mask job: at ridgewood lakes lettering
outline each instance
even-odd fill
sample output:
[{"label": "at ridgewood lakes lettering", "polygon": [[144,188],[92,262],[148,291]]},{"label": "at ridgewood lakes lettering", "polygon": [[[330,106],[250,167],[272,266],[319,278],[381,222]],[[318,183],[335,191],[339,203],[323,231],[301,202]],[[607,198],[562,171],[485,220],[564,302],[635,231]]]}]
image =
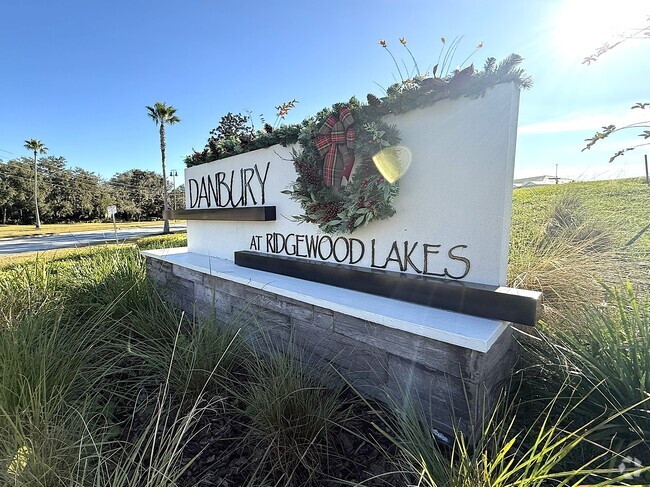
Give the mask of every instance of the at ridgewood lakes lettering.
[{"label": "at ridgewood lakes lettering", "polygon": [[384,269],[405,272],[411,271],[423,275],[456,279],[463,279],[469,274],[471,267],[470,259],[462,255],[469,246],[462,244],[443,249],[441,244],[434,244],[404,241],[393,241],[389,248],[376,242],[376,238],[370,241],[370,252],[366,252],[367,244],[357,238],[340,236],[334,237],[327,235],[283,234],[274,232],[263,235],[252,235],[249,250],[328,261],[333,259],[336,263],[357,264],[369,256],[371,268]]}]

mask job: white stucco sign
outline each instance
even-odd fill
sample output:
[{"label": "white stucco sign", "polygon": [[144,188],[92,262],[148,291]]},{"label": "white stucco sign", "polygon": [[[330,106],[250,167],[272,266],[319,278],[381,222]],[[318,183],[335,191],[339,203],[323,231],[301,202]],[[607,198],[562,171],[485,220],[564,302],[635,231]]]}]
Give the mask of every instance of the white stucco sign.
[{"label": "white stucco sign", "polygon": [[323,234],[314,223],[297,224],[294,217],[302,212],[300,205],[283,193],[297,177],[291,159],[291,148],[276,146],[185,169],[186,209],[191,210],[228,208],[275,207],[275,221],[228,221],[188,220],[188,252],[233,260],[234,251],[249,250],[278,255],[493,285],[505,285],[506,276],[519,92],[512,84],[505,84],[489,89],[485,97],[474,100],[463,98],[441,101],[430,107],[383,119],[399,130],[402,145],[411,152],[411,164],[399,181],[400,191],[395,201],[396,214],[387,220],[373,221],[350,234],[340,235]]}]

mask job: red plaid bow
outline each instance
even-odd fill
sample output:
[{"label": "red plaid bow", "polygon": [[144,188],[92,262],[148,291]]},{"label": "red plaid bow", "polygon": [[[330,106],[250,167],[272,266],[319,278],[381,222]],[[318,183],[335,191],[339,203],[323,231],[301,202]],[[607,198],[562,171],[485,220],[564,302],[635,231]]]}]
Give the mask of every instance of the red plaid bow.
[{"label": "red plaid bow", "polygon": [[354,157],[353,152],[356,135],[354,128],[350,127],[355,123],[349,108],[343,108],[338,115],[330,115],[319,131],[315,144],[322,158],[324,156],[323,174],[324,182],[327,187],[340,187],[342,177],[349,179],[354,163]]}]

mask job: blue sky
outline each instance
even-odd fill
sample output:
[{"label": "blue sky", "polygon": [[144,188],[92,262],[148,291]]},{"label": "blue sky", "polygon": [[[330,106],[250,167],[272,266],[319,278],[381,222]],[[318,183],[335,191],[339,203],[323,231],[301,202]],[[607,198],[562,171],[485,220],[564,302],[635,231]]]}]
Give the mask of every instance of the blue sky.
[{"label": "blue sky", "polygon": [[464,34],[454,62],[459,63],[482,41],[485,46],[471,59],[479,68],[489,55],[501,59],[514,51],[525,58],[523,66],[534,79],[535,86],[521,95],[516,166],[516,177],[553,173],[558,163],[560,176],[588,179],[643,175],[643,149],[636,150],[608,165],[609,157],[616,149],[636,140],[636,132],[622,133],[582,154],[583,140],[604,124],[626,122],[632,104],[650,100],[650,40],[629,40],[587,66],[580,61],[617,31],[644,25],[644,11],[650,15],[650,6],[645,0],[551,0],[437,1],[430,0],[314,1],[125,0],[3,0],[0,5],[0,157],[5,160],[29,153],[22,147],[25,139],[38,138],[50,148],[50,154],[64,156],[70,164],[108,176],[133,168],[160,170],[159,136],[144,107],[160,100],[175,106],[182,122],[167,129],[168,167],[183,170],[183,156],[204,146],[209,132],[225,113],[251,111],[255,117],[262,113],[271,124],[275,118],[275,106],[295,98],[300,102],[285,121],[295,123],[333,103],[376,92],[392,83],[397,72],[388,55],[377,43],[383,37],[398,59],[410,60],[398,39],[403,36],[422,68],[435,64],[442,35],[449,40]]}]

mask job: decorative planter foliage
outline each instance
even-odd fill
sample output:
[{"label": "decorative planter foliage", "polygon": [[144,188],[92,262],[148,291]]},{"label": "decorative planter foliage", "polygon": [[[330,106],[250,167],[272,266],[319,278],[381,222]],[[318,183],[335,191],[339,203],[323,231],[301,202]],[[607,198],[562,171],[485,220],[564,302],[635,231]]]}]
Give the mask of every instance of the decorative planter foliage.
[{"label": "decorative planter foliage", "polygon": [[[314,223],[325,233],[349,233],[373,220],[388,218],[394,214],[393,202],[398,193],[398,182],[388,182],[379,172],[371,160],[382,148],[399,144],[399,136],[395,128],[387,126],[381,119],[387,114],[398,114],[430,106],[442,99],[453,99],[463,96],[474,99],[483,96],[487,89],[501,83],[513,82],[520,88],[526,89],[532,86],[532,81],[519,66],[523,58],[513,53],[498,64],[494,58],[488,58],[482,71],[476,72],[473,65],[444,78],[418,76],[390,86],[386,91],[386,96],[380,99],[371,93],[367,95],[367,104],[362,104],[354,97],[347,103],[338,103],[299,124],[281,126],[275,129],[266,124],[264,129],[254,132],[243,127],[217,139],[211,136],[205,149],[187,156],[184,161],[188,167],[279,144],[285,147],[298,142],[301,151],[294,150],[292,155],[297,174],[297,180],[284,192],[300,203],[304,213],[293,217],[298,221]],[[334,141],[323,140],[325,130],[332,130],[346,108],[354,121],[333,131]],[[348,185],[338,184],[339,171],[347,172],[350,156],[355,160],[355,168]],[[343,161],[335,175],[330,173],[332,160],[338,161],[339,156]],[[327,154],[331,149],[330,143],[341,145],[341,155]],[[325,171],[328,182],[324,181],[323,165],[330,168]]]},{"label": "decorative planter foliage", "polygon": [[[464,96],[474,99],[483,96],[488,88],[503,83],[512,82],[522,89],[529,89],[532,85],[532,81],[519,66],[523,60],[518,54],[512,54],[498,64],[495,58],[487,58],[483,71],[475,72],[473,66],[445,78],[433,78],[418,76],[400,83],[395,83],[387,89],[387,96],[381,99],[372,94],[368,94],[368,105],[361,105],[360,109],[377,119],[388,114],[397,114],[432,105],[440,100],[449,98],[453,99]],[[311,116],[300,124],[284,125],[274,129],[266,123],[265,128],[256,132],[245,130],[245,136],[239,133],[229,134],[224,139],[205,147],[203,151],[196,151],[185,157],[185,166],[190,167],[258,149],[270,147],[277,144],[287,146],[296,143],[301,132],[316,118]]]}]

